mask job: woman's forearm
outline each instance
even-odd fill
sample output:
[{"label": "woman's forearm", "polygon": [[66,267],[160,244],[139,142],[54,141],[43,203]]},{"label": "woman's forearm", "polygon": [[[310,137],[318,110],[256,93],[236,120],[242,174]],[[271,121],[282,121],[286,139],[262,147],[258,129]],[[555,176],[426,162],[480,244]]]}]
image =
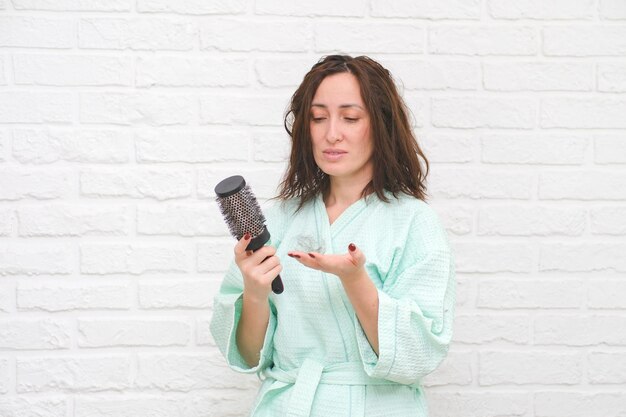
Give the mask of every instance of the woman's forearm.
[{"label": "woman's forearm", "polygon": [[236,334],[237,347],[242,357],[250,367],[254,367],[259,364],[260,356],[260,352],[262,348],[269,320],[270,310],[268,300],[257,300],[248,296],[244,290],[242,311]]},{"label": "woman's forearm", "polygon": [[342,280],[343,286],[354,309],[360,324],[371,346],[377,355],[379,354],[378,323],[379,302],[377,289],[365,270],[362,270],[359,276],[348,279]]}]

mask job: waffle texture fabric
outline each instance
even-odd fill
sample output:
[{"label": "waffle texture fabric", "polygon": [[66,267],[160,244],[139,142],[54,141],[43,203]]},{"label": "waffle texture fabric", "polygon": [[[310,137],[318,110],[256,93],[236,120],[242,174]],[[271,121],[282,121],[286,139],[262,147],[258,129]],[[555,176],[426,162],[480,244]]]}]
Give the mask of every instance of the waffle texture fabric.
[{"label": "waffle texture fabric", "polygon": [[[331,225],[321,195],[309,202],[296,213],[297,201],[277,203],[265,213],[272,240],[283,267],[281,275],[286,290],[280,295],[270,294],[270,317],[258,367],[249,367],[238,352],[235,336],[242,305],[243,281],[238,267],[232,261],[215,299],[211,327],[212,335],[230,367],[239,372],[258,374],[263,381],[251,413],[253,417],[270,416],[368,417],[378,416],[427,417],[427,405],[420,381],[440,364],[447,354],[452,335],[455,298],[454,262],[445,231],[433,209],[422,201],[403,194],[396,199],[389,193],[390,203],[384,202],[373,194],[352,204]],[[379,356],[372,349],[338,277],[306,267],[286,255],[291,250],[314,251],[331,254],[345,254],[350,243],[357,245],[366,256],[366,270],[377,288],[379,299],[378,333],[379,337]]]}]

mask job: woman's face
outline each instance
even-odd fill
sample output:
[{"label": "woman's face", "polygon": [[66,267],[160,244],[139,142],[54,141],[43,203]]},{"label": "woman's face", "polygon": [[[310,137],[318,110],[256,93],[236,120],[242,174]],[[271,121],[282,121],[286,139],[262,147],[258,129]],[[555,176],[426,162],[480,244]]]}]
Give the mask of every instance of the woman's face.
[{"label": "woman's face", "polygon": [[357,78],[350,73],[344,72],[327,76],[323,79],[314,96],[311,107],[310,129],[312,140],[314,158],[316,163],[323,172],[336,179],[344,179],[355,180],[359,182],[369,182],[373,174],[373,164],[372,160],[373,146],[371,135],[370,118],[362,99]]}]

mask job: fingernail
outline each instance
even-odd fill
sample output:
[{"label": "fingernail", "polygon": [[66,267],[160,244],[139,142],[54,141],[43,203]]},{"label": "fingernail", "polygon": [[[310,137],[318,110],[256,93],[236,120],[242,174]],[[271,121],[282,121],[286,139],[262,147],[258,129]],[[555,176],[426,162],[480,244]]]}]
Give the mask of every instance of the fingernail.
[{"label": "fingernail", "polygon": [[294,257],[294,255],[290,253],[286,254],[291,257]]},{"label": "fingernail", "polygon": [[296,254],[292,255],[292,256],[299,259],[300,257],[301,259],[301,256]]},{"label": "fingernail", "polygon": [[308,253],[308,254],[310,257],[315,259],[315,257],[312,253]]},{"label": "fingernail", "polygon": [[244,240],[249,240],[251,237],[250,233],[248,232],[247,231],[244,235]]},{"label": "fingernail", "polygon": [[350,243],[348,247],[348,249],[352,252],[354,252],[356,250],[356,246],[352,243]]}]

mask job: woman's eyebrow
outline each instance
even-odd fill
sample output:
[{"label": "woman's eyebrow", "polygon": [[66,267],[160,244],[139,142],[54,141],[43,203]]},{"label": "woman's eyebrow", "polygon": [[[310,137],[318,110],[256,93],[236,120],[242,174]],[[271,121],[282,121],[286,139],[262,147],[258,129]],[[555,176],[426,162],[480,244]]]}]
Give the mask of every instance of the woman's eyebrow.
[{"label": "woman's eyebrow", "polygon": [[[343,104],[338,107],[341,108],[347,108],[354,107],[364,110],[363,107],[357,104],[351,103],[347,104]],[[311,105],[312,107],[316,107],[327,108],[327,106],[323,104],[319,103],[312,103]]]}]

